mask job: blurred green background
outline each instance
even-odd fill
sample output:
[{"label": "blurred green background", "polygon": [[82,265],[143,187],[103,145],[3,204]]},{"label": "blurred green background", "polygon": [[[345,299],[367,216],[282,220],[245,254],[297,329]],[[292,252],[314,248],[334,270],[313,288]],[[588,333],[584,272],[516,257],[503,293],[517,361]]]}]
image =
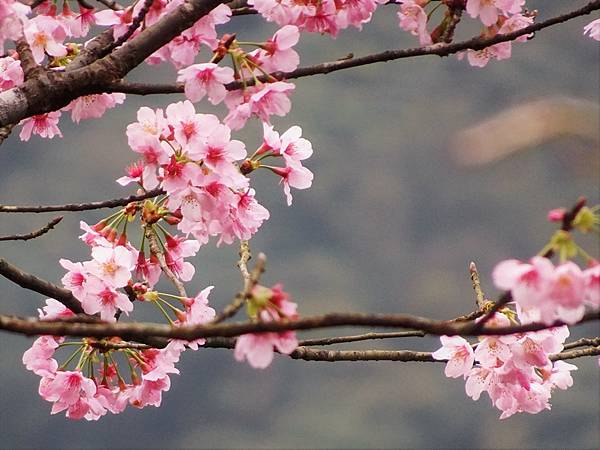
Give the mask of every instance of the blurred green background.
[{"label": "blurred green background", "polygon": [[[297,80],[291,114],[274,122],[278,131],[299,123],[315,148],[315,155],[307,164],[316,175],[312,190],[295,192],[293,207],[287,208],[277,179],[264,172],[254,177],[259,199],[272,214],[251,243],[252,250],[265,252],[269,257],[264,283],[283,282],[305,316],[331,311],[402,312],[447,319],[469,311],[475,306],[467,268],[470,260],[478,262],[487,294],[496,296],[489,274],[495,263],[507,257],[527,258],[539,251],[555,228],[544,218],[550,208],[571,205],[580,194],[598,202],[598,142],[564,135],[492,164],[474,168],[458,167],[450,151],[454,134],[504,109],[528,101],[563,95],[598,103],[599,72],[598,43],[582,36],[582,27],[593,19],[587,16],[541,32],[530,42],[514,46],[514,57],[478,70],[455,58],[421,57]],[[594,448],[600,441],[600,381],[596,359],[579,360],[573,388],[553,393],[553,409],[536,415],[517,415],[501,422],[486,396],[475,403],[464,394],[464,381],[444,378],[442,365],[409,363],[334,363],[293,361],[281,356],[264,372],[234,361],[231,351],[209,349],[185,353],[161,407],[127,411],[92,423],[67,421],[62,415],[50,416],[50,406],[37,395],[38,377],[23,368],[20,356],[31,344],[30,338],[0,333],[0,440],[4,448],[323,448],[443,447],[504,448]],[[41,204],[97,200],[131,194],[114,182],[136,155],[127,148],[125,128],[141,105],[158,107],[183,98],[179,96],[130,97],[125,106],[109,111],[102,119],[72,124],[65,114],[61,126],[65,139],[18,141],[16,133],[0,147],[0,204]],[[68,214],[55,231],[32,242],[0,242],[1,257],[56,283],[64,273],[57,259],[87,260],[88,250],[77,238],[79,220],[98,221],[107,211]],[[416,46],[416,40],[397,28],[396,7],[382,7],[363,32],[345,31],[335,41],[326,36],[303,36],[299,48],[303,65],[339,58],[351,52],[358,56],[387,49]],[[219,310],[240,287],[236,246],[217,248],[211,243],[200,250],[190,292],[214,283],[212,303]],[[34,316],[43,299],[0,278],[2,313]],[[264,40],[277,28],[254,17],[238,17],[222,31],[235,29],[242,40]],[[4,215],[0,218],[0,234],[31,231],[46,223],[53,215]],[[412,339],[346,345],[342,348],[437,349],[437,338]],[[132,73],[131,80],[172,81],[173,68],[144,66]],[[584,2],[547,2],[528,1],[548,16]],[[261,141],[260,128],[256,121],[237,135],[251,150]],[[598,324],[572,331],[577,336],[599,335]],[[145,309],[138,317],[145,320],[160,320]],[[205,112],[215,111],[205,102],[196,107]],[[598,254],[598,241],[589,241],[592,253]],[[468,26],[462,32],[464,38],[476,30]],[[336,335],[357,330],[338,329]],[[518,130],[505,129],[507,137]],[[600,126],[596,112],[591,119]]]}]

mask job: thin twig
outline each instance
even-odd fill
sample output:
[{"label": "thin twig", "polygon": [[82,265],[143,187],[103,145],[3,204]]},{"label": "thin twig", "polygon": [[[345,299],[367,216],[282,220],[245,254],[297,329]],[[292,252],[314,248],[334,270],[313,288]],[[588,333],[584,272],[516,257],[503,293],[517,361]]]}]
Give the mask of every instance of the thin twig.
[{"label": "thin twig", "polygon": [[406,350],[398,350],[394,351],[384,350],[348,350],[342,351],[315,349],[304,347],[299,347],[289,355],[293,359],[309,361],[336,362],[343,361],[391,361],[414,362],[444,362],[436,360],[432,357],[430,352],[422,352]]},{"label": "thin twig", "polygon": [[0,205],[0,212],[11,213],[39,213],[63,211],[82,211],[106,208],[112,208],[120,206],[125,206],[129,203],[155,197],[165,193],[160,189],[155,189],[140,195],[132,195],[128,197],[94,202],[53,205],[26,206],[20,205]]},{"label": "thin twig", "polygon": [[359,341],[409,337],[422,337],[426,336],[426,333],[422,331],[404,331],[402,332],[374,333],[367,333],[359,335],[342,336],[336,337],[304,340],[299,343],[300,346],[318,346],[333,345],[343,343],[357,342]]},{"label": "thin twig", "polygon": [[164,253],[160,247],[156,234],[152,227],[147,225],[145,228],[145,235],[148,240],[151,251],[157,258],[162,271],[169,280],[170,280],[177,290],[180,296],[187,298],[186,290],[183,284],[176,274],[169,267],[165,257]]},{"label": "thin twig", "polygon": [[246,290],[246,286],[251,282],[251,276],[247,268],[247,264],[251,258],[251,254],[248,240],[241,240],[239,253],[240,259],[237,264],[242,276],[244,284],[244,290]]},{"label": "thin twig", "polygon": [[600,346],[592,347],[584,349],[562,352],[554,355],[550,355],[549,358],[552,361],[573,359],[581,357],[589,356],[593,356],[600,355]]},{"label": "thin twig", "polygon": [[600,337],[594,337],[592,338],[584,338],[568,343],[564,345],[563,350],[567,350],[583,346],[600,346]]},{"label": "thin twig", "polygon": [[469,265],[469,270],[473,288],[475,292],[476,296],[476,305],[479,310],[483,311],[486,304],[486,300],[485,295],[482,289],[479,275],[478,270],[475,263],[471,262]]},{"label": "thin twig", "polygon": [[152,4],[154,0],[143,0],[143,4],[135,18],[133,19],[126,32],[117,39],[106,48],[101,56],[108,54],[114,49],[120,46],[126,42],[134,33],[139,27],[142,23]]},{"label": "thin twig", "polygon": [[0,236],[0,241],[7,241],[22,240],[24,241],[36,238],[45,234],[54,228],[63,218],[63,216],[58,216],[51,221],[43,227],[35,231],[25,234],[19,234],[4,236]]},{"label": "thin twig", "polygon": [[[265,270],[266,262],[266,255],[259,253],[255,266],[249,274],[249,278],[244,278],[244,289],[236,295],[230,304],[224,308],[222,312],[216,316],[214,320],[210,323],[217,324],[235,315],[244,304],[246,300],[250,297],[254,288],[258,283],[262,274]],[[241,261],[246,257],[242,255],[242,249],[240,252]]]}]

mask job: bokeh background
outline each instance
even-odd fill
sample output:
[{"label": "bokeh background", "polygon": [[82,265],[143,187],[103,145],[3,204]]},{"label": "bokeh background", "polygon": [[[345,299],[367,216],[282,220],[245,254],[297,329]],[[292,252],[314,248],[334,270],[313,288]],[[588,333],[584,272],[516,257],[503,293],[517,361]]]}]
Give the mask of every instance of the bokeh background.
[{"label": "bokeh background", "polygon": [[[507,257],[527,258],[539,251],[555,228],[544,217],[550,208],[571,205],[580,194],[598,201],[599,161],[598,140],[570,135],[549,136],[546,142],[525,147],[511,156],[486,165],[468,167],[457,163],[455,134],[509,107],[560,95],[598,104],[599,71],[597,42],[582,37],[582,27],[592,19],[588,16],[541,32],[529,43],[515,46],[513,58],[478,70],[455,58],[421,57],[298,80],[291,114],[274,122],[280,131],[299,123],[316,150],[308,165],[316,174],[312,189],[295,193],[293,206],[288,208],[275,178],[263,172],[255,176],[259,199],[273,215],[251,242],[252,250],[265,252],[269,257],[264,283],[284,282],[305,315],[334,311],[403,312],[447,319],[469,311],[475,306],[467,268],[470,260],[478,262],[487,294],[497,296],[489,275],[495,263]],[[185,353],[161,408],[131,409],[117,416],[109,415],[94,423],[67,421],[62,415],[50,416],[50,406],[37,395],[38,377],[23,368],[20,356],[31,344],[30,338],[0,333],[0,441],[3,448],[400,448],[465,447],[482,448],[594,448],[600,441],[600,383],[596,359],[579,359],[573,388],[553,394],[553,409],[536,415],[519,414],[501,422],[486,397],[475,403],[464,394],[464,381],[444,378],[442,365],[392,362],[350,363],[301,362],[280,357],[264,372],[234,361],[231,351],[209,349]],[[124,130],[140,105],[158,107],[183,98],[179,96],[130,97],[125,106],[109,111],[103,119],[72,124],[65,114],[61,127],[65,139],[18,141],[16,133],[0,147],[0,204],[41,204],[97,200],[131,194],[113,181],[136,156],[128,149]],[[31,242],[1,242],[0,255],[28,271],[58,283],[63,273],[57,259],[86,260],[88,250],[77,238],[79,221],[97,222],[107,211],[69,213],[54,232]],[[363,32],[346,31],[335,41],[326,36],[304,36],[299,47],[303,65],[339,58],[351,52],[358,56],[387,49],[415,46],[415,39],[398,29],[394,6],[381,8]],[[217,248],[212,244],[201,248],[196,261],[197,272],[189,291],[215,284],[211,300],[219,310],[241,286],[236,266],[237,246]],[[34,315],[44,299],[0,278],[2,313]],[[269,37],[276,28],[253,17],[236,18],[224,31],[235,29],[244,41]],[[0,219],[0,234],[30,231],[47,222],[53,215],[4,215]],[[437,349],[437,338],[414,338],[386,342],[346,345],[342,348]],[[133,72],[131,79],[156,81],[173,79],[173,69],[144,66]],[[548,16],[582,2],[545,2],[528,1]],[[252,149],[260,142],[260,128],[256,122],[237,135]],[[511,126],[478,143],[482,149],[520,131]],[[576,336],[598,335],[600,329],[594,324],[573,331]],[[584,116],[599,128],[597,109],[592,108]],[[144,309],[138,318],[160,320]],[[591,240],[589,249],[598,255],[598,242]],[[577,128],[578,116],[563,118]],[[462,32],[465,38],[476,30],[468,26]],[[198,109],[212,111],[205,102]]]}]

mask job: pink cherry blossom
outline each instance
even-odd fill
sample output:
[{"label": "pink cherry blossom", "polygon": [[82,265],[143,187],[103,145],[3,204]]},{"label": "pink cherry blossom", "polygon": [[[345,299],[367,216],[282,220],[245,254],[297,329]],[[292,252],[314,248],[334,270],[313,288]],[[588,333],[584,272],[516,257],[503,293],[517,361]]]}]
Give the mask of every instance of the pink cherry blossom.
[{"label": "pink cherry blossom", "polygon": [[23,70],[22,70],[20,61],[15,59],[10,56],[0,58],[0,91],[4,91],[10,89],[23,83],[24,79]]},{"label": "pink cherry blossom", "polygon": [[219,125],[219,121],[216,116],[209,114],[197,114],[193,105],[188,99],[187,101],[170,104],[166,110],[167,121],[173,128],[174,137],[184,150],[192,149],[197,145],[203,142],[214,128]]},{"label": "pink cherry blossom", "polygon": [[100,313],[101,319],[110,322],[116,322],[115,315],[119,309],[127,314],[133,310],[133,305],[126,295],[116,290],[111,286],[98,279],[92,278],[86,284],[86,294],[82,301],[82,308],[88,314],[93,314]]},{"label": "pink cherry blossom", "polygon": [[496,4],[498,0],[467,0],[466,6],[466,10],[469,15],[474,18],[479,17],[481,21],[485,26],[489,26],[493,25],[497,22],[498,18],[499,12],[498,8]]},{"label": "pink cherry blossom", "polygon": [[466,377],[471,371],[475,359],[473,350],[470,344],[463,338],[459,336],[441,336],[442,348],[431,354],[434,358],[440,360],[448,360],[445,370],[445,376],[455,378],[462,376]]},{"label": "pink cherry blossom", "polygon": [[58,368],[58,364],[56,360],[52,358],[60,343],[64,341],[64,338],[49,336],[42,336],[35,340],[31,348],[29,349],[23,354],[22,361],[28,370],[33,371],[35,374],[43,377],[55,374]]},{"label": "pink cherry blossom", "polygon": [[298,162],[306,159],[312,156],[313,151],[311,143],[306,139],[301,137],[302,133],[301,127],[297,126],[293,126],[281,135],[281,145],[279,152],[285,159],[288,163]]},{"label": "pink cherry blossom", "polygon": [[242,335],[237,338],[234,354],[235,359],[240,362],[246,360],[253,368],[263,369],[269,366],[273,360],[275,347],[281,354],[290,354],[297,348],[298,342],[293,332],[285,332],[283,333],[269,333],[247,334]]},{"label": "pink cherry blossom", "polygon": [[123,10],[117,10],[107,9],[95,13],[95,20],[97,25],[104,26],[113,26],[113,33],[114,39],[117,39],[126,33],[133,19],[133,8],[130,7]]},{"label": "pink cherry blossom", "polygon": [[28,141],[32,134],[51,139],[56,136],[62,137],[62,134],[57,125],[61,115],[61,111],[56,111],[48,113],[33,116],[21,122],[22,128],[19,136],[22,141]]},{"label": "pink cherry blossom", "polygon": [[71,111],[71,117],[74,122],[78,123],[83,119],[97,118],[102,117],[107,109],[113,108],[118,104],[122,104],[126,98],[125,94],[118,93],[110,94],[105,93],[101,94],[97,94],[80,97],[70,103],[64,110]]},{"label": "pink cherry blossom", "polygon": [[[516,14],[504,21],[504,22],[498,31],[501,34],[506,34],[514,32],[533,24],[533,17],[520,14]],[[518,42],[526,42],[533,34],[529,34],[518,37],[515,41]]]},{"label": "pink cherry blossom", "polygon": [[595,40],[600,41],[600,19],[596,19],[588,24],[584,27],[584,35],[587,35],[591,38]]},{"label": "pink cherry blossom", "polygon": [[154,381],[148,380],[143,380],[139,385],[135,386],[129,394],[129,401],[131,405],[138,408],[142,408],[146,406],[153,406],[157,407],[160,406],[162,399],[162,392],[170,390],[170,378],[168,377],[161,378]]},{"label": "pink cherry blossom", "polygon": [[398,11],[399,25],[402,29],[409,32],[413,35],[419,37],[420,45],[428,45],[432,44],[431,37],[426,28],[428,19],[427,14],[419,4],[413,0],[403,0]]},{"label": "pink cherry blossom", "polygon": [[298,189],[306,189],[311,187],[314,176],[310,170],[300,164],[300,162],[289,160],[288,159],[286,168],[276,167],[269,167],[271,171],[272,171],[281,177],[281,181],[283,184],[284,191],[287,201],[288,206],[291,206],[292,202],[291,187]]},{"label": "pink cherry blossom", "polygon": [[[91,27],[96,24],[96,20],[94,12],[94,9],[88,9],[83,6],[79,3],[79,14],[72,19],[69,24],[69,28],[72,36],[75,37],[82,37],[86,36],[89,32]],[[69,4],[65,2],[65,6]]]},{"label": "pink cherry blossom", "polygon": [[548,382],[553,386],[551,387],[556,387],[562,390],[565,390],[573,385],[573,379],[570,372],[579,369],[574,365],[560,360],[555,362],[554,362],[551,370],[548,375]]},{"label": "pink cherry blossom", "polygon": [[62,267],[68,270],[67,274],[65,274],[61,280],[64,286],[72,292],[74,296],[81,300],[85,295],[85,288],[84,284],[88,277],[88,273],[86,269],[84,269],[83,264],[79,262],[75,263],[67,259],[60,259],[59,262]]},{"label": "pink cherry blossom", "polygon": [[278,71],[289,72],[295,70],[298,66],[300,59],[298,53],[291,48],[298,43],[300,34],[298,27],[291,25],[285,25],[275,33],[272,38],[262,45],[262,50],[256,55],[261,62],[263,70],[270,72]]},{"label": "pink cherry blossom", "polygon": [[216,64],[212,63],[207,63],[203,64],[195,64],[179,71],[177,81],[184,83],[186,97],[193,102],[199,101],[207,94],[210,102],[214,105],[219,104],[225,98],[226,92],[225,84],[234,81],[234,74],[233,69],[226,67],[220,67]]},{"label": "pink cherry blossom", "polygon": [[61,23],[56,19],[51,16],[40,15],[28,21],[24,29],[24,34],[28,42],[35,60],[38,64],[43,61],[46,53],[50,55],[59,57],[67,55],[67,49],[62,43],[66,37],[66,32]]},{"label": "pink cherry blossom", "polygon": [[[469,64],[474,67],[484,68],[491,59],[503,60],[509,58],[510,58],[512,50],[512,42],[503,42],[485,48],[481,50],[467,50],[466,54]],[[460,59],[464,58],[465,53],[460,53],[456,56]]]},{"label": "pink cherry blossom", "polygon": [[122,246],[118,246],[112,248],[99,246],[92,249],[92,256],[93,260],[84,264],[84,268],[110,286],[117,288],[124,287],[131,277],[131,271],[133,270],[136,260],[136,256],[133,252]]},{"label": "pink cherry blossom", "polygon": [[144,106],[137,110],[137,122],[128,125],[126,133],[128,137],[129,145],[133,147],[133,145],[141,136],[148,135],[160,138],[163,133],[168,133],[168,125],[162,109],[158,109],[154,110]]},{"label": "pink cherry blossom", "polygon": [[584,302],[592,307],[596,308],[600,308],[600,264],[595,264],[594,266],[587,269],[583,271],[584,282],[585,284]]},{"label": "pink cherry blossom", "polygon": [[271,115],[284,116],[291,110],[291,103],[289,96],[295,88],[293,84],[281,81],[265,84],[246,90],[250,93],[244,94],[234,92],[227,95],[225,102],[230,111],[224,121],[232,130],[237,130],[243,127],[250,115],[254,115],[261,119],[263,122],[270,123],[269,118]]},{"label": "pink cherry blossom", "polygon": [[195,178],[202,175],[201,170],[197,165],[191,162],[178,161],[175,155],[172,155],[168,163],[163,166],[160,170],[162,181],[162,187],[169,193],[183,189]]},{"label": "pink cherry blossom", "polygon": [[179,370],[174,365],[179,361],[180,355],[185,348],[176,342],[172,342],[162,349],[149,349],[142,352],[139,355],[143,361],[142,370],[143,373],[142,378],[147,381],[157,381],[166,378],[171,373],[179,374]]},{"label": "pink cherry blossom", "polygon": [[0,3],[0,53],[4,53],[4,40],[16,40],[23,35],[23,24],[28,21],[27,16],[30,12],[30,7],[15,0],[2,0]]},{"label": "pink cherry blossom", "polygon": [[56,403],[59,407],[55,410],[53,407],[53,413],[63,410],[76,403],[81,398],[90,398],[94,396],[96,392],[96,387],[94,383],[91,379],[84,377],[81,371],[59,371],[51,376],[42,378],[40,385],[40,394],[45,400]]},{"label": "pink cherry blossom", "polygon": [[231,184],[247,184],[246,179],[240,174],[238,169],[232,163],[246,157],[246,152],[245,145],[240,141],[230,139],[231,130],[225,125],[219,125],[212,129],[205,142],[201,143],[193,153],[194,157],[203,160],[205,165],[216,173],[231,180]]},{"label": "pink cherry blossom", "polygon": [[52,320],[61,318],[70,317],[74,315],[74,313],[64,305],[58,301],[54,299],[45,299],[46,306],[40,309],[38,307],[38,314],[40,319]]}]

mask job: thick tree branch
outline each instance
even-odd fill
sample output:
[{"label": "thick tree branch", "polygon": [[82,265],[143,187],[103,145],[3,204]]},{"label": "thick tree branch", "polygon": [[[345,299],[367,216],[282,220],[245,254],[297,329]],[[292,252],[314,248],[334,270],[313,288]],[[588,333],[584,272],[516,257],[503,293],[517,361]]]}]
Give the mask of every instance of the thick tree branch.
[{"label": "thick tree branch", "polygon": [[[190,340],[209,337],[232,337],[247,333],[276,332],[291,330],[303,330],[355,326],[368,327],[405,328],[423,331],[433,335],[460,335],[464,336],[505,335],[546,329],[566,324],[560,320],[550,325],[534,323],[504,327],[494,327],[486,326],[474,333],[472,323],[465,323],[437,320],[404,314],[329,313],[324,315],[308,317],[295,320],[285,320],[269,322],[242,322],[222,324],[202,324],[173,327],[168,325],[151,323],[107,323],[101,324],[79,323],[66,323],[62,321],[40,321],[35,319],[4,315],[0,315],[0,329],[27,335],[46,335],[92,337],[99,338],[117,336],[125,340],[141,340],[150,337],[160,337]],[[600,311],[593,311],[585,314],[583,318],[575,325],[600,320]]]},{"label": "thick tree branch", "polygon": [[81,66],[104,52],[108,45],[112,43],[112,29],[102,33],[103,39],[92,39],[93,52],[86,52],[87,57],[83,57],[74,66],[63,72],[52,71],[41,74],[17,87],[0,93],[0,127],[15,123],[27,117],[60,109],[76,98],[86,95],[101,93],[106,91],[105,86],[111,82],[120,79],[140,64],[149,56],[181,33],[207,14],[222,2],[222,0],[188,0],[163,17],[155,24],[143,30],[136,36],[108,55],[87,65]]},{"label": "thick tree branch", "polygon": [[16,48],[24,75],[25,79],[30,79],[38,75],[39,73],[45,71],[35,61],[33,54],[29,45],[25,38],[22,38],[16,41]]},{"label": "thick tree branch", "polygon": [[0,241],[28,240],[36,238],[45,234],[54,228],[63,218],[62,216],[58,216],[51,221],[43,227],[35,231],[25,234],[19,234],[4,236],[0,236]]},{"label": "thick tree branch", "polygon": [[132,195],[127,197],[94,202],[51,205],[25,206],[23,205],[0,205],[0,212],[11,213],[41,213],[66,211],[70,212],[92,210],[106,208],[112,208],[120,206],[125,206],[129,203],[155,197],[165,193],[160,189],[155,189],[140,195]]}]

